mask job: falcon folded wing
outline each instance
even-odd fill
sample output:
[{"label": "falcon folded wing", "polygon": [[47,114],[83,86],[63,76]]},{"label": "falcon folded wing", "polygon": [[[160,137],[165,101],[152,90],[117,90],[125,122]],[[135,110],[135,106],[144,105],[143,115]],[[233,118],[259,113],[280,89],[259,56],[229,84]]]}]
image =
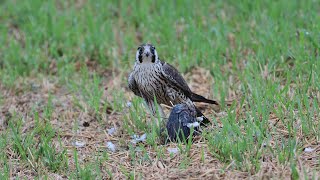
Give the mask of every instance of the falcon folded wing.
[{"label": "falcon folded wing", "polygon": [[129,75],[128,79],[128,83],[129,89],[133,92],[134,92],[135,95],[142,97],[142,96],[138,87],[134,78],[133,73],[132,71]]}]

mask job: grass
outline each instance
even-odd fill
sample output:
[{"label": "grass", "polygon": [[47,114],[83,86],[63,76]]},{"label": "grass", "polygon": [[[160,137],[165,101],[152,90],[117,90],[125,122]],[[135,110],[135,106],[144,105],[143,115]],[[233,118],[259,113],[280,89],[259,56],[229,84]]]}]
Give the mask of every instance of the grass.
[{"label": "grass", "polygon": [[[222,1],[140,1],[70,1],[37,0],[20,2],[5,0],[0,2],[0,144],[0,178],[82,178],[86,179],[115,178],[139,179],[144,178],[185,178],[189,177],[206,178],[294,178],[317,179],[320,175],[319,145],[320,61],[319,55],[320,45],[320,4],[315,0],[299,1]],[[159,129],[144,108],[142,100],[134,96],[127,88],[126,79],[133,66],[137,46],[144,42],[152,42],[156,47],[160,57],[178,68],[185,76],[192,89],[200,94],[220,100],[222,107],[214,112],[210,106],[200,105],[205,113],[214,123],[199,137],[193,142],[163,144],[158,134]],[[131,144],[131,135],[148,133],[146,143]],[[105,144],[111,140],[117,147],[116,153],[109,152]],[[175,147],[181,151],[177,154],[168,153],[167,147]],[[105,130],[116,126],[116,133],[110,136]],[[83,147],[74,146],[76,141],[85,143]],[[313,152],[306,152],[305,148],[312,148]],[[126,107],[129,100],[133,106]],[[226,106],[231,100],[232,106]]]}]

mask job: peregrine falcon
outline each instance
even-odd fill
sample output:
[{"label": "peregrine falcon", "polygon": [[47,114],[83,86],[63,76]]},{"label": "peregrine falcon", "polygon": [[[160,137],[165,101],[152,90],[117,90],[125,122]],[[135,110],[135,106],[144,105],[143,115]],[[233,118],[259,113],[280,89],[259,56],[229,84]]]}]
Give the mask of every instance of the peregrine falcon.
[{"label": "peregrine falcon", "polygon": [[198,117],[203,117],[203,123],[208,123],[209,121],[200,111],[198,108],[196,108],[193,102],[201,102],[218,105],[218,101],[211,100],[192,92],[188,85],[176,68],[165,62],[160,60],[157,53],[156,48],[151,44],[146,43],[139,46],[136,53],[136,57],[134,66],[133,71],[129,74],[128,81],[128,87],[132,90],[134,94],[144,99],[152,114],[155,115],[157,107],[159,107],[159,111],[163,112],[161,106],[158,104],[163,104],[171,106],[183,103],[191,107],[194,107],[196,111]]}]

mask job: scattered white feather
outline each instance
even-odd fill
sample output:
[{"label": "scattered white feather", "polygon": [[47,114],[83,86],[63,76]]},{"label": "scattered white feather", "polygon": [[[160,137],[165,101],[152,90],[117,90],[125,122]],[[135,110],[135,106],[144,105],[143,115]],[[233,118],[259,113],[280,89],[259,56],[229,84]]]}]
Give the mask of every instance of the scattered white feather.
[{"label": "scattered white feather", "polygon": [[176,154],[180,151],[179,150],[178,148],[167,148],[167,150],[169,153]]},{"label": "scattered white feather", "polygon": [[126,104],[126,107],[129,108],[133,105],[132,104],[129,100]]},{"label": "scattered white feather", "polygon": [[117,151],[116,150],[116,146],[110,141],[108,141],[107,143],[106,141],[106,145],[107,149],[113,152]]},{"label": "scattered white feather", "polygon": [[137,143],[146,141],[146,137],[147,137],[146,133],[140,136],[138,135],[133,135],[130,137],[134,138],[130,141],[135,144]]},{"label": "scattered white feather", "polygon": [[201,117],[197,117],[196,119],[198,122],[202,122],[204,119],[204,117],[202,115]]},{"label": "scattered white feather", "polygon": [[187,126],[188,128],[195,127],[199,127],[200,125],[200,123],[199,122],[195,122],[193,123],[188,123]]},{"label": "scattered white feather", "polygon": [[75,147],[79,148],[84,147],[86,143],[84,142],[78,141],[76,141],[72,143]]},{"label": "scattered white feather", "polygon": [[140,138],[143,142],[144,141],[146,140],[147,134],[145,134],[147,133],[143,134]]},{"label": "scattered white feather", "polygon": [[117,128],[112,127],[114,128],[107,129],[108,135],[111,135],[115,133],[116,129]]},{"label": "scattered white feather", "polygon": [[304,152],[310,152],[314,151],[314,149],[310,147],[308,147],[304,149]]}]

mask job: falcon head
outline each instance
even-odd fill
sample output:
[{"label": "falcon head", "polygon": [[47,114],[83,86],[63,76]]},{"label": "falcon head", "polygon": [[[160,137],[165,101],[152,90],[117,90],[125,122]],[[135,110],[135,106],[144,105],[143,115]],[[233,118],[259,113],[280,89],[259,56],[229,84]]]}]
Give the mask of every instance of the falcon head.
[{"label": "falcon head", "polygon": [[138,64],[155,63],[159,61],[158,59],[158,55],[155,47],[151,44],[146,43],[148,44],[143,44],[138,47],[136,55],[136,61]]}]

